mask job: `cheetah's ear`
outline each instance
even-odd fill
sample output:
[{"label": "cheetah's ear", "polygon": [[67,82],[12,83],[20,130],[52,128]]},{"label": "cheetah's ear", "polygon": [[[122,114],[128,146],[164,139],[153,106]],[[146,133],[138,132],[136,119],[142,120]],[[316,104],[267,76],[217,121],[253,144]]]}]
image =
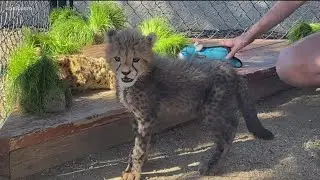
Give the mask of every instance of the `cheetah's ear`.
[{"label": "cheetah's ear", "polygon": [[146,36],[146,39],[149,45],[153,46],[156,41],[157,37],[155,33],[151,32],[153,33],[150,33],[150,34]]},{"label": "cheetah's ear", "polygon": [[112,30],[108,30],[105,35],[105,39],[106,43],[112,43],[113,41],[114,34],[115,36],[117,33],[118,32],[114,29],[110,29]]}]

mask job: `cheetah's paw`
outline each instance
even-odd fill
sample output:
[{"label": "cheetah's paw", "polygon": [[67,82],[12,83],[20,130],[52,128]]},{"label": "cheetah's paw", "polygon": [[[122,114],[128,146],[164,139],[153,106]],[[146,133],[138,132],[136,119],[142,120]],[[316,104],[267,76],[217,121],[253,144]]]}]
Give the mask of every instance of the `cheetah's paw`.
[{"label": "cheetah's paw", "polygon": [[122,175],[122,180],[140,180],[141,176],[141,174],[139,172],[135,171],[131,171],[129,172],[124,172]]}]

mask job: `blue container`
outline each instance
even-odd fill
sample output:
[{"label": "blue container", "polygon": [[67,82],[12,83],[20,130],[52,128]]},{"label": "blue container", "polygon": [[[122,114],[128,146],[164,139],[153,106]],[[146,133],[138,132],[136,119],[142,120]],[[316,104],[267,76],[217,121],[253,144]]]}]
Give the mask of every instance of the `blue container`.
[{"label": "blue container", "polygon": [[233,67],[237,68],[241,68],[243,65],[242,61],[235,57],[233,57],[229,59],[225,59],[225,58],[230,51],[230,49],[231,48],[222,46],[204,47],[200,49],[202,50],[198,51],[194,45],[190,45],[184,48],[183,48],[179,54],[179,57],[184,60],[190,60],[194,57],[201,58],[205,58],[208,60],[226,61],[226,62],[230,63]]}]

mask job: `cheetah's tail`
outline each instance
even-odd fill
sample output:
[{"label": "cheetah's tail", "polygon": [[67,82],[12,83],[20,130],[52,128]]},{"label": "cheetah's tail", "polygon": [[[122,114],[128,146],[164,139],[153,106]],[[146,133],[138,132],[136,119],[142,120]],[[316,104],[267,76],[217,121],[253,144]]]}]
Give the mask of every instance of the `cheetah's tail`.
[{"label": "cheetah's tail", "polygon": [[274,137],[273,133],[268,130],[264,128],[257,116],[257,112],[254,104],[248,93],[247,81],[244,77],[240,77],[239,80],[237,96],[238,96],[239,108],[243,115],[248,131],[254,135],[256,137],[260,139],[269,140],[273,139]]}]

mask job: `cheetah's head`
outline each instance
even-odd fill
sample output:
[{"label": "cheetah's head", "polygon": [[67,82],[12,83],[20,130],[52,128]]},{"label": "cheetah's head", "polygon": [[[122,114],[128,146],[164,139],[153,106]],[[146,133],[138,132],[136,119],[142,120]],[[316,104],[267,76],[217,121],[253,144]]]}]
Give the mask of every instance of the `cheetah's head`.
[{"label": "cheetah's head", "polygon": [[153,57],[154,55],[152,50],[156,37],[153,33],[146,36],[142,35],[141,31],[131,28],[127,28],[119,31],[111,30],[106,33],[106,59],[114,73],[116,74],[117,80],[121,86],[125,87],[129,87],[133,85],[139,77],[148,72],[150,66],[153,62]]}]

